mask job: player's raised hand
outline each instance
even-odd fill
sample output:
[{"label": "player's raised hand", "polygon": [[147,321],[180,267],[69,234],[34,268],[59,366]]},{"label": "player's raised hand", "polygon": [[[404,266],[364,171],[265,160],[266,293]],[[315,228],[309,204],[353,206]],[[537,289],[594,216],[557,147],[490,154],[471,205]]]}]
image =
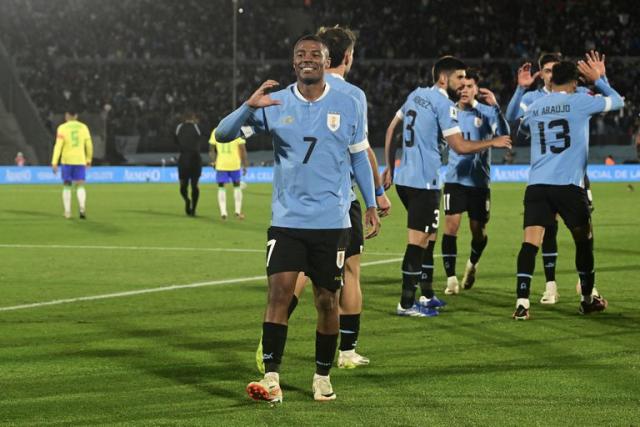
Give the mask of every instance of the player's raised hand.
[{"label": "player's raised hand", "polygon": [[377,212],[375,207],[368,207],[365,213],[365,225],[367,232],[364,239],[370,239],[375,237],[378,235],[381,225]]},{"label": "player's raised hand", "polygon": [[491,140],[491,146],[495,148],[512,148],[511,139],[511,137],[507,135],[503,136],[500,136],[495,138]]},{"label": "player's raised hand", "polygon": [[393,182],[393,173],[390,168],[386,167],[383,171],[381,175],[382,184],[385,190],[388,190],[391,186]]},{"label": "player's raised hand", "polygon": [[377,196],[376,199],[377,207],[377,211],[379,215],[381,218],[386,216],[390,214],[389,213],[391,208],[391,203],[386,194],[387,193],[383,193],[381,196]]},{"label": "player's raised hand", "polygon": [[594,82],[599,79],[601,75],[597,68],[596,68],[585,61],[581,60],[577,62],[577,66],[578,70],[587,82]]},{"label": "player's raised hand", "polygon": [[599,51],[591,50],[592,51],[585,53],[586,61],[591,67],[599,71],[600,77],[604,77],[606,73],[605,58],[604,54],[600,55]]},{"label": "player's raised hand", "polygon": [[532,75],[531,72],[532,63],[525,63],[518,69],[517,78],[519,86],[526,88],[530,87],[533,84],[540,73],[539,71]]},{"label": "player's raised hand", "polygon": [[482,101],[491,106],[495,106],[498,104],[496,98],[494,94],[491,90],[484,88],[479,88],[479,96]]},{"label": "player's raised hand", "polygon": [[279,85],[278,81],[272,80],[267,80],[252,94],[246,102],[249,107],[257,108],[265,107],[282,104],[279,100],[272,99],[268,93],[270,90]]}]

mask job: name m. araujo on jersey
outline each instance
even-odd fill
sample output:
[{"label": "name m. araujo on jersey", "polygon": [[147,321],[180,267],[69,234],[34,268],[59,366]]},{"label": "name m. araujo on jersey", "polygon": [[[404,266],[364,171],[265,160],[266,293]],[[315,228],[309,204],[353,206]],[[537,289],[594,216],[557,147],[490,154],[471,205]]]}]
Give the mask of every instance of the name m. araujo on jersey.
[{"label": "name m. araujo on jersey", "polygon": [[439,147],[439,143],[442,139],[454,134],[461,132],[458,122],[458,110],[444,89],[434,86],[430,88],[418,88],[410,94],[402,107],[396,114],[398,118],[403,119],[403,147],[401,165],[397,168],[394,180],[396,184],[421,189],[440,189],[439,167],[442,163]]},{"label": "name m. araujo on jersey", "polygon": [[552,92],[531,104],[524,117],[522,126],[531,133],[531,167],[529,175],[529,184],[570,185],[584,186],[584,178],[588,161],[589,121],[592,115],[622,108],[625,100],[601,77],[595,83],[596,87],[605,96],[591,96],[585,93]]},{"label": "name m. araujo on jersey", "polygon": [[269,95],[274,100],[280,101],[280,105],[254,109],[245,104],[225,118],[218,126],[214,136],[220,142],[232,140],[242,132],[247,138],[256,133],[267,133],[272,135],[275,161],[272,200],[272,226],[307,229],[341,229],[351,227],[348,212],[350,205],[350,167],[352,167],[367,207],[376,207],[372,171],[365,151],[369,146],[366,138],[364,118],[359,104],[353,97],[332,88],[327,82],[323,94],[315,101],[307,101],[294,84]]},{"label": "name m. araujo on jersey", "polygon": [[[498,106],[490,106],[473,100],[470,109],[460,109],[457,116],[460,128],[465,139],[479,141],[488,139],[494,136],[510,135],[510,129]],[[480,152],[472,154],[458,154],[454,149],[449,149],[448,164],[445,175],[445,182],[458,184],[471,187],[488,188],[490,180],[491,149],[489,148]]]}]

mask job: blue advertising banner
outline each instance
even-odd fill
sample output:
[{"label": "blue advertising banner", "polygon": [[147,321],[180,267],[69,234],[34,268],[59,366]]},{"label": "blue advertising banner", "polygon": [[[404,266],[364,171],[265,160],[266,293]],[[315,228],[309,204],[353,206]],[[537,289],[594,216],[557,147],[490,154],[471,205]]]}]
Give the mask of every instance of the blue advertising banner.
[{"label": "blue advertising banner", "polygon": [[[178,172],[176,167],[158,167],[124,166],[103,167],[97,166],[87,170],[87,182],[94,183],[169,183],[178,181]],[[41,166],[25,167],[12,167],[0,166],[0,184],[57,184],[61,182],[60,174],[54,175],[50,167]],[[640,181],[640,165],[618,165],[614,166],[596,165],[589,165],[588,170],[589,179],[593,182],[631,182]],[[528,177],[529,165],[496,165],[491,167],[491,176],[492,182],[526,182]],[[242,181],[249,183],[267,183],[273,181],[273,167],[251,167]],[[211,168],[203,168],[201,182],[208,183],[215,182],[215,171]],[[444,167],[440,172],[444,174]]]}]

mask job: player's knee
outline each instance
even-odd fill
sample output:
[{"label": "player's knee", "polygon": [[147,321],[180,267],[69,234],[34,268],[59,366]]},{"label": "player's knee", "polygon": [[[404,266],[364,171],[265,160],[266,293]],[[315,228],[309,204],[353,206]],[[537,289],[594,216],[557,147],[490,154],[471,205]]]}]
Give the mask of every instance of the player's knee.
[{"label": "player's knee", "polygon": [[331,312],[337,310],[338,302],[337,293],[326,290],[322,290],[317,293],[315,300],[315,304],[318,311]]}]

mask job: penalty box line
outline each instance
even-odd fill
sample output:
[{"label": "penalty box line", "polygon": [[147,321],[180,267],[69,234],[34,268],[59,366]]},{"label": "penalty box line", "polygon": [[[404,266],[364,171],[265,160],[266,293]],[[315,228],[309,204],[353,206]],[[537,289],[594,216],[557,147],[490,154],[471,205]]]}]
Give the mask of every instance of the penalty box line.
[{"label": "penalty box line", "polygon": [[[0,312],[13,311],[49,306],[99,300],[133,296],[145,294],[187,289],[239,283],[266,280],[267,276],[254,276],[241,278],[192,283],[191,284],[164,286],[166,287],[151,288],[129,291],[98,295],[63,299],[41,302],[4,307],[0,307]],[[401,261],[402,257],[393,259],[381,260],[361,263],[361,267],[385,264]]]}]

